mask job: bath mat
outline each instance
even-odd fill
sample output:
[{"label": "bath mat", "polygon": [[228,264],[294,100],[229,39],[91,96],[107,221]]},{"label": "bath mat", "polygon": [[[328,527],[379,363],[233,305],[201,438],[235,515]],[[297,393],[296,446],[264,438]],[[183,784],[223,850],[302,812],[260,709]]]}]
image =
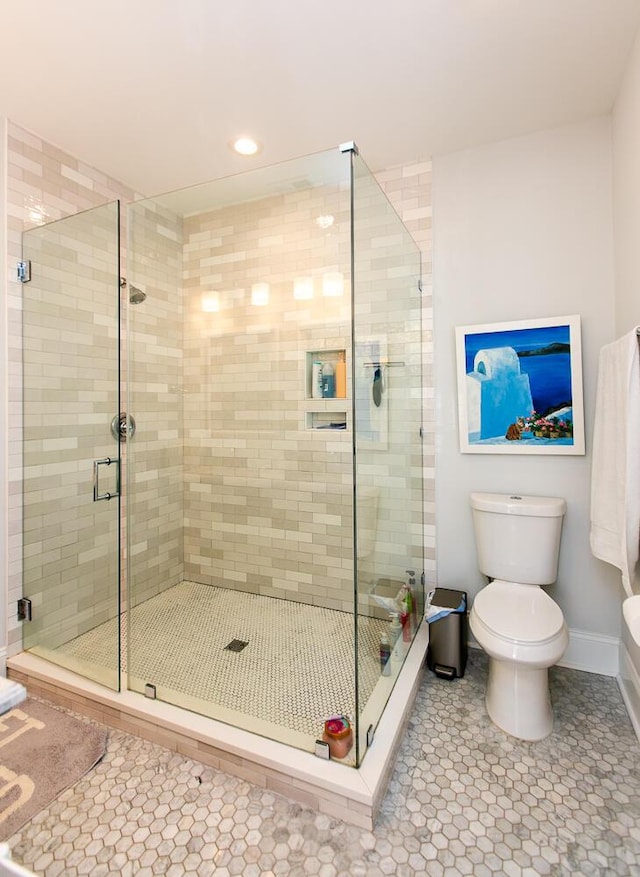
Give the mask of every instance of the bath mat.
[{"label": "bath mat", "polygon": [[21,705],[0,716],[0,842],[9,838],[25,823],[50,803],[63,791],[75,783],[103,757],[106,748],[107,732],[79,720],[43,703],[28,698]]}]

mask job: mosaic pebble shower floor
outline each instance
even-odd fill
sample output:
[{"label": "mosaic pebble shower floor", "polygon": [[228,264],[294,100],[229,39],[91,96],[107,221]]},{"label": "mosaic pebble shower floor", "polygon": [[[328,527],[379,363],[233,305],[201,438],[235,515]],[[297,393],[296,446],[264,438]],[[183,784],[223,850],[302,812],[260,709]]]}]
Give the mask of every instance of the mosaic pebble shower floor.
[{"label": "mosaic pebble shower floor", "polygon": [[[324,719],[335,713],[354,714],[354,622],[349,613],[184,581],[134,608],[130,624],[131,650],[128,656],[129,667],[135,678],[213,706],[208,714],[215,716],[217,706],[308,735],[310,748],[321,732]],[[386,623],[374,618],[359,616],[359,631],[361,703],[365,704],[380,676],[379,641]],[[63,646],[67,656],[107,667],[112,660],[117,620],[111,620]],[[123,622],[123,668],[127,670],[127,625]],[[227,648],[234,639],[249,643],[240,653]]]},{"label": "mosaic pebble shower floor", "polygon": [[216,877],[274,875],[340,877],[344,875],[456,877],[531,877],[568,875],[637,877],[640,873],[640,749],[614,679],[560,668],[550,671],[556,726],[547,740],[532,744],[510,738],[492,725],[483,709],[487,667],[485,656],[472,649],[466,676],[453,682],[425,676],[374,831],[360,830],[128,734],[110,731],[108,751],[102,763],[10,839],[14,858],[44,877],[135,875],[139,877]]}]

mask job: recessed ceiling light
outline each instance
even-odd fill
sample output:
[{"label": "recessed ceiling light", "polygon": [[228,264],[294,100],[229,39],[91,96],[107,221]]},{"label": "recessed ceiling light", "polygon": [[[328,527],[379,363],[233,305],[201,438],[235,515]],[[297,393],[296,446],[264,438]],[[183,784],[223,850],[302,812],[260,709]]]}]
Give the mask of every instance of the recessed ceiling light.
[{"label": "recessed ceiling light", "polygon": [[248,156],[257,154],[262,149],[261,144],[249,137],[243,136],[236,139],[230,144],[233,151],[241,155]]}]

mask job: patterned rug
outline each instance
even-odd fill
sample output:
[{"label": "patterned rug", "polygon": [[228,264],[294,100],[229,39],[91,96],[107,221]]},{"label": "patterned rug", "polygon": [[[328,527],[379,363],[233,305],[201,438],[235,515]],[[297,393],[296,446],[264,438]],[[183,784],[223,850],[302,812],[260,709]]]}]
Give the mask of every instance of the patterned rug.
[{"label": "patterned rug", "polygon": [[75,783],[103,757],[106,749],[107,732],[43,703],[29,698],[19,706],[0,716],[0,842],[9,838],[26,822],[57,798],[61,792]]}]

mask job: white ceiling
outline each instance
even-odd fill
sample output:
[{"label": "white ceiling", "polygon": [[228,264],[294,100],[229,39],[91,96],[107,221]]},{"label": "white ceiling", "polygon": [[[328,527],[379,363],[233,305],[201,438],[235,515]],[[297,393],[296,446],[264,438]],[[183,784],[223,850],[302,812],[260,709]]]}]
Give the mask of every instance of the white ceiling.
[{"label": "white ceiling", "polygon": [[[317,0],[0,0],[0,113],[144,194],[153,194],[354,141],[372,170],[571,122],[610,111],[640,18],[639,0]],[[226,143],[245,131],[265,143],[261,155],[248,159],[232,155]]]}]

